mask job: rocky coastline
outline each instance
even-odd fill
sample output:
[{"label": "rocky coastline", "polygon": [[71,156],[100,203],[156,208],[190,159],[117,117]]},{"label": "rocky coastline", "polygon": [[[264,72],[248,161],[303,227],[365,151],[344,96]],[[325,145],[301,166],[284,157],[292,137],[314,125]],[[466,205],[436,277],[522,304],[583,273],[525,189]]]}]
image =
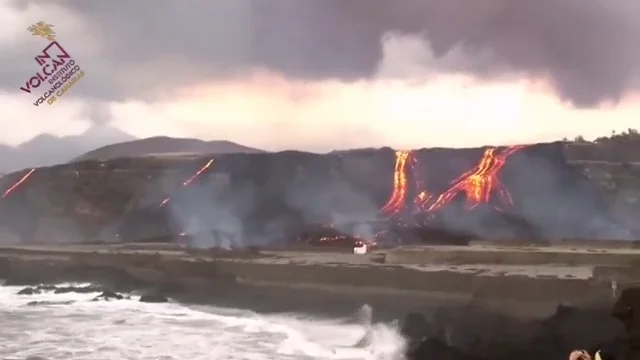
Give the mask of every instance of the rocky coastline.
[{"label": "rocky coastline", "polygon": [[[106,248],[87,250],[59,247],[55,249],[16,248],[0,250],[0,278],[5,279],[5,285],[21,285],[23,296],[42,291],[102,291],[99,301],[116,300],[134,293],[146,297],[144,301],[160,302],[169,299],[180,302],[244,308],[264,312],[300,312],[330,317],[350,315],[365,303],[373,308],[375,321],[400,320],[402,332],[409,340],[408,359],[481,359],[492,360],[552,358],[564,360],[573,349],[585,349],[591,352],[604,349],[609,354],[626,352],[635,325],[633,311],[639,304],[636,288],[630,287],[631,282],[621,282],[622,291],[612,295],[610,285],[596,286],[587,278],[578,286],[588,286],[578,296],[591,297],[581,304],[578,298],[569,299],[564,305],[561,294],[554,294],[554,281],[559,281],[567,286],[575,286],[570,278],[565,279],[531,278],[525,286],[532,286],[539,282],[547,291],[547,298],[529,300],[512,296],[491,297],[491,292],[500,290],[486,288],[467,297],[459,293],[426,291],[432,285],[420,283],[425,279],[416,274],[399,278],[400,287],[367,287],[366,279],[348,286],[335,279],[330,283],[318,278],[318,284],[295,284],[295,278],[283,278],[281,283],[259,281],[257,273],[253,279],[246,273],[230,273],[230,268],[240,272],[241,267],[225,267],[225,262],[243,258],[260,265],[260,253],[216,254],[208,262],[203,254],[199,261],[194,261],[195,255],[147,249],[129,253]],[[352,263],[335,264],[345,279],[360,270]],[[92,288],[70,288],[51,285],[72,281],[93,283]],[[288,264],[288,271],[302,274],[305,264]],[[391,269],[382,267],[371,271],[379,278]],[[498,278],[502,287],[508,287],[508,273]],[[273,270],[274,266],[262,262],[262,272]],[[476,286],[489,286],[490,282],[477,282]],[[329,262],[323,265],[326,271],[333,265]],[[360,262],[360,258],[352,254],[352,261]],[[191,269],[182,261],[193,261]],[[616,359],[632,359],[618,354]],[[446,280],[447,273],[436,274]],[[463,289],[471,284],[458,284]],[[409,284],[420,282],[411,289]],[[304,259],[302,252],[296,256]]]},{"label": "rocky coastline", "polygon": [[[622,354],[626,349],[627,336],[622,322],[614,317],[614,310],[606,308],[583,309],[560,305],[552,315],[543,318],[525,319],[508,316],[471,303],[461,306],[441,307],[422,312],[410,312],[399,318],[400,331],[407,340],[407,359],[419,360],[432,358],[457,360],[478,359],[507,360],[515,357],[521,359],[562,358],[575,349],[585,349],[592,354],[598,351],[606,351],[608,356],[615,354],[617,359],[623,359]],[[130,298],[130,294],[116,292],[107,287],[99,285],[47,285],[42,284],[23,288],[16,294],[26,296],[46,292],[60,294],[72,292],[85,293],[101,292],[92,301],[115,301]],[[175,300],[195,304],[221,304],[212,298],[205,302],[202,297],[197,301],[192,298],[180,297],[180,290],[167,288],[157,289],[135,291],[141,302],[158,303],[170,301],[169,295],[176,296]],[[73,301],[45,302],[31,301],[26,306],[72,305]],[[318,311],[307,308],[307,312],[318,315]],[[330,316],[327,312],[319,314]],[[257,310],[249,305],[248,309]]]}]

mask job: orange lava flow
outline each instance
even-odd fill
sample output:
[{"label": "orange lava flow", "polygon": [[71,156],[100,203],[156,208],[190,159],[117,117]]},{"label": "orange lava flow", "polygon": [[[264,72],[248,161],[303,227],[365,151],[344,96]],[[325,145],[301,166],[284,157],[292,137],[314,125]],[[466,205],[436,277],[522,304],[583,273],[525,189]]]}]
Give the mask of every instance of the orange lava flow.
[{"label": "orange lava flow", "polygon": [[[214,159],[211,159],[193,175],[182,183],[182,187],[184,187],[188,186],[197,178],[204,172],[211,167],[211,166],[214,162]],[[170,196],[166,198],[157,206],[161,207],[165,205],[171,200],[171,196]]]},{"label": "orange lava flow", "polygon": [[420,209],[425,207],[432,198],[432,197],[426,190],[422,190],[417,196],[414,202],[415,206],[416,204],[416,209]]},{"label": "orange lava flow", "polygon": [[36,169],[32,168],[31,170],[9,188],[5,191],[1,198],[3,199],[9,195],[21,185],[34,173]]},{"label": "orange lava flow", "polygon": [[388,214],[394,214],[400,212],[404,208],[408,190],[408,178],[407,167],[412,165],[414,158],[411,151],[396,151],[395,155],[396,159],[394,171],[393,192],[387,203],[381,208],[381,212]]},{"label": "orange lava flow", "polygon": [[427,190],[426,182],[422,179],[416,181],[416,190],[417,194],[413,204],[414,206],[414,212],[419,212],[426,207],[428,202],[432,199],[433,196]]},{"label": "orange lava flow", "polygon": [[[497,154],[497,148],[488,148],[485,152],[479,164],[473,169],[463,174],[452,182],[453,186],[439,196],[435,202],[428,207],[427,211],[435,211],[441,209],[452,201],[459,194],[463,192],[466,196],[468,209],[472,209],[482,203],[488,203],[493,193],[497,192],[503,204],[508,205],[513,205],[513,200],[510,194],[504,185],[499,181],[498,174],[505,164],[508,157],[526,146],[521,145],[508,148]],[[496,209],[501,210],[497,206]]]}]

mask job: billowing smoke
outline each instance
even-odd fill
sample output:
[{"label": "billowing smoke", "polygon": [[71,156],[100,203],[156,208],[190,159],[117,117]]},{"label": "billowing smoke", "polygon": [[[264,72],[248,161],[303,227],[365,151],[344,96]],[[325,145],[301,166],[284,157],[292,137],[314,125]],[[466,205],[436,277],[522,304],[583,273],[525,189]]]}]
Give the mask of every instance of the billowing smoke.
[{"label": "billowing smoke", "polygon": [[246,205],[247,193],[240,193],[238,197],[228,198],[230,188],[229,175],[221,173],[204,174],[188,187],[169,190],[172,194],[170,200],[162,207],[166,207],[169,217],[168,221],[173,224],[174,232],[186,238],[189,246],[199,248],[217,248],[228,249],[245,247],[242,221],[239,217]]},{"label": "billowing smoke", "polygon": [[[76,0],[59,2],[64,8],[72,10],[105,45],[100,60],[110,53],[118,65],[152,62],[154,70],[164,70],[164,87],[169,80],[174,85],[203,78],[218,79],[262,69],[282,74],[287,78],[308,80],[333,79],[349,81],[372,78],[378,75],[377,66],[383,56],[383,38],[392,32],[418,37],[431,49],[436,61],[424,58],[421,65],[437,72],[459,72],[482,78],[513,76],[524,78],[548,77],[559,96],[577,105],[592,106],[608,100],[616,101],[629,90],[637,89],[640,53],[636,40],[640,37],[640,11],[633,0],[556,1],[552,0],[453,0],[445,2],[434,0],[404,0],[391,2],[383,0],[334,0],[319,2],[303,2],[292,0],[276,0],[265,3],[259,0],[194,1],[187,10],[170,1],[141,1],[120,6]],[[126,90],[144,90],[140,87],[158,78],[150,68],[151,76],[129,73],[131,85]],[[117,82],[122,89],[128,80],[113,77],[99,92],[103,95]],[[145,19],[146,32],[137,31],[141,19]],[[175,73],[182,61],[190,63]],[[127,94],[120,89],[120,96]]]},{"label": "billowing smoke", "polygon": [[[548,141],[580,134],[590,138],[636,124],[639,55],[636,40],[640,31],[638,8],[632,0],[557,1],[519,0],[388,1],[332,0],[319,3],[277,0],[265,4],[258,0],[195,1],[186,10],[169,1],[141,1],[129,4],[88,3],[80,0],[56,1],[29,0],[42,6],[32,17],[48,16],[89,74],[70,100],[54,108],[56,120],[78,118],[72,102],[101,101],[108,103],[110,120],[136,136],[165,135],[226,139],[270,150],[299,149],[318,151],[365,146],[388,146],[410,148]],[[10,46],[5,53],[19,49],[23,53],[9,54],[3,77],[12,90],[34,72],[31,66],[23,65],[35,49]],[[26,133],[37,126],[14,119],[36,119],[28,102],[20,112],[12,111],[12,122]],[[21,2],[10,11],[36,9]],[[137,31],[143,18],[147,32]],[[587,110],[576,110],[574,106],[587,106]],[[90,118],[103,123],[100,116]],[[72,129],[68,119],[63,125]]]}]

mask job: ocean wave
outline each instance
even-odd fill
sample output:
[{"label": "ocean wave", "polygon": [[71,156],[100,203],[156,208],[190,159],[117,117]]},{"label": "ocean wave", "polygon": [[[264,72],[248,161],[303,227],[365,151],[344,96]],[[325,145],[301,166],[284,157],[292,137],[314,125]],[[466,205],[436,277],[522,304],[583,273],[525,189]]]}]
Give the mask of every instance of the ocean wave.
[{"label": "ocean wave", "polygon": [[[177,360],[224,359],[262,360],[267,359],[345,359],[398,360],[403,358],[405,343],[394,325],[372,323],[370,314],[353,323],[342,319],[323,319],[293,314],[280,314],[266,315],[240,309],[199,306],[191,307],[176,303],[149,304],[139,302],[136,297],[114,301],[92,301],[96,293],[73,293],[57,294],[49,292],[25,296],[16,295],[20,287],[0,287],[0,320],[3,324],[0,334],[5,346],[0,347],[0,358],[22,358],[38,356],[51,360],[68,360],[96,358],[107,360],[138,359],[173,359]],[[35,301],[47,304],[42,306],[28,306]]]}]

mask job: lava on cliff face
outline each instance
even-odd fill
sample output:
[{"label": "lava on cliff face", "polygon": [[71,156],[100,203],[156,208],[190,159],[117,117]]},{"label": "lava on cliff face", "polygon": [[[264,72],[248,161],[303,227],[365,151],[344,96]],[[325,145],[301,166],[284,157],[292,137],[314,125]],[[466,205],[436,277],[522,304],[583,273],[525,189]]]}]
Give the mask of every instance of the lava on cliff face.
[{"label": "lava on cliff face", "polygon": [[[468,213],[479,206],[490,207],[494,210],[493,217],[498,217],[503,226],[506,223],[529,234],[530,227],[516,215],[508,212],[514,207],[513,197],[501,180],[500,176],[503,168],[510,156],[526,147],[525,144],[502,149],[491,147],[487,148],[477,165],[461,174],[451,182],[448,188],[439,194],[428,189],[429,173],[426,177],[417,171],[421,164],[421,159],[416,151],[396,151],[395,158],[393,189],[388,201],[380,210],[383,215],[389,218],[389,230],[385,232],[401,239],[412,238],[433,239],[440,238],[444,242],[460,243],[469,238],[467,233],[458,229],[446,229],[438,221],[443,211],[459,198],[464,199],[464,212]],[[468,217],[469,213],[461,216]],[[504,214],[494,214],[499,212]]]},{"label": "lava on cliff face", "polygon": [[[190,185],[192,183],[199,177],[208,169],[213,165],[215,159],[211,159],[195,173],[186,180],[181,184],[181,187],[186,187]],[[171,196],[167,196],[158,206],[158,207],[162,207],[171,201]]]},{"label": "lava on cliff face", "polygon": [[409,174],[409,170],[412,169],[416,161],[416,159],[413,151],[402,150],[395,153],[396,159],[394,170],[393,191],[387,203],[382,207],[381,212],[389,215],[398,214],[405,208],[409,190],[408,184]]},{"label": "lava on cliff face", "polygon": [[[598,194],[574,191],[569,200],[562,196],[580,181],[553,144],[454,150],[432,149],[395,151],[387,149],[323,155],[295,152],[250,155],[234,154],[216,157],[216,174],[228,174],[228,188],[213,191],[213,177],[206,171],[212,163],[208,163],[183,183],[185,192],[167,217],[182,217],[173,221],[181,222],[183,232],[185,222],[198,222],[196,231],[212,232],[217,229],[232,233],[243,244],[261,246],[287,246],[293,242],[321,246],[351,247],[357,241],[379,246],[426,243],[437,244],[466,244],[472,237],[499,238],[536,238],[549,235],[545,230],[552,229],[556,233],[566,230],[571,234],[578,234],[581,229],[572,230],[584,221],[573,215],[572,205],[563,207],[560,203],[585,198],[583,208],[593,208]],[[201,176],[209,179],[201,186],[188,186]],[[559,220],[558,208],[564,210],[563,221]],[[225,223],[235,223],[229,229]]]},{"label": "lava on cliff face", "polygon": [[417,177],[416,171],[412,171],[419,161],[414,151],[396,151],[396,163],[394,171],[393,191],[387,203],[381,208],[381,212],[389,216],[397,215],[404,211],[409,210],[413,212],[435,212],[450,204],[460,194],[465,196],[468,210],[472,210],[480,204],[493,202],[493,195],[497,195],[498,199],[502,206],[494,205],[495,210],[505,211],[505,207],[513,206],[513,199],[507,188],[500,180],[499,175],[509,156],[526,147],[525,144],[506,148],[501,151],[492,147],[486,149],[480,162],[472,169],[464,173],[451,182],[451,187],[441,194],[437,196],[432,195],[426,188],[426,179],[414,178],[416,195],[414,200],[410,202],[406,201],[410,193],[410,183],[408,179],[412,176]]},{"label": "lava on cliff face", "polygon": [[[520,145],[501,149],[492,147],[487,148],[477,164],[448,183],[449,187],[439,195],[428,189],[429,172],[426,177],[418,171],[422,168],[418,150],[400,150],[394,152],[395,163],[393,170],[392,190],[385,204],[380,208],[378,219],[371,221],[355,221],[350,224],[325,224],[302,232],[298,237],[298,242],[309,244],[342,247],[351,247],[355,242],[360,241],[372,246],[380,245],[385,246],[406,243],[418,243],[422,242],[452,244],[466,244],[470,239],[470,232],[457,229],[448,229],[437,221],[443,211],[459,198],[465,201],[464,212],[471,212],[480,205],[492,208],[501,225],[515,227],[530,234],[530,226],[516,215],[509,213],[514,204],[512,196],[500,178],[501,172],[509,157],[527,146]],[[356,234],[353,228],[359,225],[368,226],[369,235]]]},{"label": "lava on cliff face", "polygon": [[[497,148],[490,148],[486,149],[482,158],[477,166],[473,169],[463,174],[452,182],[452,187],[437,197],[436,201],[427,207],[427,211],[436,211],[442,208],[448,204],[457,196],[462,193],[466,196],[467,206],[468,210],[472,210],[479,205],[485,203],[490,203],[492,200],[492,195],[497,195],[498,199],[502,206],[494,205],[495,210],[504,211],[505,207],[509,207],[513,206],[513,199],[509,191],[500,180],[499,174],[506,163],[508,157],[526,146],[521,145],[507,148],[497,154]],[[425,208],[427,203],[423,201],[422,206]]]},{"label": "lava on cliff face", "polygon": [[[67,164],[45,169],[25,171],[4,179],[18,180],[2,196],[11,200],[1,202],[2,224],[25,239],[37,220],[57,211],[39,196],[15,196],[24,192],[25,184],[38,188],[34,195],[47,191],[52,183],[65,185],[60,197],[76,198],[76,186],[82,188],[88,205],[69,214],[78,223],[87,224],[87,233],[96,234],[108,226],[117,227],[121,242],[182,233],[197,234],[217,231],[233,234],[212,236],[228,242],[238,241],[239,246],[288,246],[294,241],[323,245],[336,244],[350,245],[357,240],[380,245],[404,243],[462,243],[472,235],[486,238],[545,237],[604,238],[613,233],[597,221],[612,224],[606,217],[608,209],[599,196],[597,187],[579,174],[565,159],[560,144],[536,144],[524,146],[476,149],[425,149],[395,152],[388,148],[317,154],[298,152],[217,155],[214,159],[198,158],[196,164],[190,161],[145,163],[150,160],[115,159],[107,165],[85,170],[85,179],[69,176],[70,171],[78,172],[78,164]],[[160,172],[176,173],[175,165],[190,167],[189,173],[173,193],[167,195],[154,180]],[[95,207],[107,214],[99,219],[86,210]],[[111,183],[110,171],[117,171],[117,186]]]},{"label": "lava on cliff face", "polygon": [[16,182],[6,190],[3,194],[1,198],[3,199],[10,195],[12,193],[23,185],[27,180],[36,170],[37,169],[33,168],[30,170]]}]

